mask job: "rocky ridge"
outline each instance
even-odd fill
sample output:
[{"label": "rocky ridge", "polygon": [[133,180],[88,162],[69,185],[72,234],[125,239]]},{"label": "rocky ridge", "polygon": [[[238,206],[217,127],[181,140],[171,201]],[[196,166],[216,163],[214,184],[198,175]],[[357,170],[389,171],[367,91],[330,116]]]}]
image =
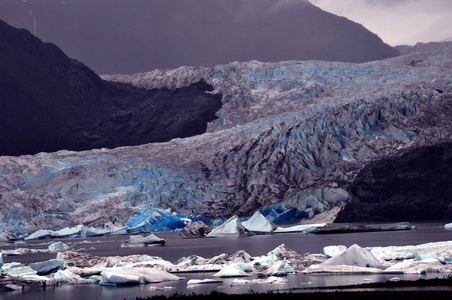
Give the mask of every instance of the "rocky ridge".
[{"label": "rocky ridge", "polygon": [[79,61],[70,58],[55,45],[43,42],[26,30],[15,28],[0,20],[0,97],[0,155],[10,155],[35,154],[39,152],[52,152],[60,150],[86,150],[96,148],[110,148],[154,142],[162,142],[178,137],[184,137],[204,133],[208,122],[216,118],[215,113],[221,106],[221,95],[210,93],[212,87],[200,81],[181,89],[157,89],[147,90],[124,84],[105,81]]}]

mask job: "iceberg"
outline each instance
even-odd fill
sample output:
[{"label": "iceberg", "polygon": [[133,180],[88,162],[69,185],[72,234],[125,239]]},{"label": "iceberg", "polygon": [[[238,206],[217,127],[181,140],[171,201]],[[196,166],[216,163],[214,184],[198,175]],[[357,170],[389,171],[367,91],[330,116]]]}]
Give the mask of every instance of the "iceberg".
[{"label": "iceberg", "polygon": [[101,273],[102,279],[100,283],[102,285],[136,285],[141,284],[141,281],[140,276],[132,274],[128,274],[121,271],[104,271]]},{"label": "iceberg", "polygon": [[331,224],[312,233],[319,234],[335,234],[344,233],[363,232],[386,231],[413,230],[417,228],[406,222],[401,223],[385,224],[346,224],[348,225],[341,224]]},{"label": "iceberg", "polygon": [[187,285],[195,285],[202,284],[217,283],[221,283],[224,281],[219,279],[213,279],[207,278],[205,279],[194,279],[188,280]]},{"label": "iceberg", "polygon": [[347,249],[347,247],[343,245],[339,245],[337,246],[327,246],[323,248],[323,254],[328,258],[330,258],[338,255],[346,251]]},{"label": "iceberg", "polygon": [[48,238],[52,237],[54,232],[50,230],[44,229],[39,229],[25,238],[25,240],[42,239]]},{"label": "iceberg", "polygon": [[398,274],[396,273],[405,274],[416,274],[439,273],[452,273],[452,265],[444,263],[439,260],[434,258],[420,260],[419,261],[411,259],[404,260],[403,262],[397,263],[389,267],[385,271],[385,273],[389,273]]},{"label": "iceberg", "polygon": [[233,216],[221,225],[220,225],[216,227],[210,232],[205,236],[209,238],[226,237],[239,237],[250,236],[254,235],[254,234],[245,228],[241,223],[238,217],[237,216]]},{"label": "iceberg", "polygon": [[102,285],[132,285],[144,283],[155,283],[159,282],[181,280],[182,278],[175,275],[169,273],[163,270],[155,268],[139,267],[135,267],[133,268],[114,268],[108,271],[104,271],[101,273],[102,279],[100,283]]},{"label": "iceberg", "polygon": [[49,245],[48,248],[49,252],[61,252],[65,251],[69,249],[69,246],[66,244],[60,241],[56,242],[54,242]]},{"label": "iceberg", "polygon": [[319,264],[321,265],[312,265],[308,268],[302,271],[302,273],[309,274],[342,274],[346,275],[367,274],[379,274],[383,273],[383,270],[377,268],[363,267],[347,265],[343,265],[331,266],[325,265]]},{"label": "iceberg", "polygon": [[253,272],[253,270],[249,264],[245,263],[234,263],[229,265],[228,265],[223,268],[218,272],[212,275],[212,276],[221,278],[236,277],[243,277],[256,275]]},{"label": "iceberg", "polygon": [[382,269],[381,265],[375,257],[369,250],[362,248],[359,245],[355,244],[343,252],[327,260],[320,265],[325,266],[335,266],[344,265],[360,267],[371,268]]},{"label": "iceberg", "polygon": [[67,265],[63,260],[52,259],[47,261],[34,263],[30,264],[30,267],[37,272],[37,275],[46,275],[61,269],[68,266]]},{"label": "iceberg", "polygon": [[266,284],[273,284],[277,285],[286,284],[288,283],[288,279],[274,276],[271,276],[266,279],[253,279],[249,280],[245,279],[236,279],[232,280],[230,284],[231,286],[235,286],[246,285],[251,283]]},{"label": "iceberg", "polygon": [[444,226],[446,230],[452,230],[452,223],[449,223]]},{"label": "iceberg", "polygon": [[147,236],[135,235],[137,236],[129,236],[129,240],[126,241],[121,243],[121,247],[145,247],[151,245],[159,245],[164,246],[167,242],[163,239],[159,238],[153,234],[151,234]]},{"label": "iceberg", "polygon": [[252,216],[251,218],[246,221],[241,222],[244,227],[251,232],[255,234],[268,234],[272,233],[276,226],[262,215],[260,211],[256,211]]},{"label": "iceberg", "polygon": [[368,247],[367,249],[371,251],[374,256],[381,262],[385,262],[389,261],[398,260],[415,259],[416,257],[420,257],[428,255],[432,258],[442,258],[448,261],[452,261],[452,241],[445,241],[443,242],[439,242],[429,243],[417,245],[397,246],[379,247]]},{"label": "iceberg", "polygon": [[82,236],[91,237],[97,236],[112,235],[123,235],[127,234],[127,227],[124,225],[119,225],[115,224],[112,222],[106,222],[103,227],[84,227],[82,230]]},{"label": "iceberg", "polygon": [[52,232],[52,237],[58,238],[76,236],[80,236],[83,228],[84,226],[82,225],[78,225],[74,227],[67,227],[57,231]]},{"label": "iceberg", "polygon": [[320,223],[318,224],[308,224],[296,225],[288,227],[278,227],[272,232],[277,233],[288,233],[297,232],[310,233],[314,233],[316,232],[318,228],[322,228],[327,226],[327,224],[325,223]]},{"label": "iceberg", "polygon": [[67,269],[63,270],[59,270],[53,275],[53,279],[57,282],[65,284],[95,284],[99,283],[100,280],[96,280],[93,275],[91,278],[83,278],[80,276]]}]

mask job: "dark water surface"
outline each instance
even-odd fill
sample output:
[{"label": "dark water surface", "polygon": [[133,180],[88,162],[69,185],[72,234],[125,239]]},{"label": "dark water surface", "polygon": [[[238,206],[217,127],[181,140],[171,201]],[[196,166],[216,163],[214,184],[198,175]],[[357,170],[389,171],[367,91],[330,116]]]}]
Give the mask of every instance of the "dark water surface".
[{"label": "dark water surface", "polygon": [[[93,255],[104,256],[142,254],[159,256],[166,260],[173,262],[183,257],[195,254],[206,258],[225,253],[232,253],[238,250],[245,250],[252,256],[264,255],[278,246],[284,244],[291,249],[303,253],[322,253],[323,247],[333,245],[341,245],[350,246],[356,243],[362,247],[383,246],[395,246],[416,245],[426,243],[452,240],[452,231],[444,230],[444,223],[413,223],[417,230],[337,234],[311,235],[306,235],[298,233],[289,233],[257,236],[240,238],[184,239],[180,238],[177,233],[162,232],[155,235],[166,240],[166,246],[157,246],[133,248],[121,248],[119,244],[129,236],[90,238],[79,238],[62,240],[75,249],[93,247],[97,250],[87,251]],[[199,285],[192,289],[187,289],[187,280],[192,279],[199,279],[212,278],[212,273],[182,273],[177,275],[186,278],[185,280],[127,287],[110,287],[95,285],[88,285],[78,286],[66,285],[41,289],[27,290],[23,292],[0,292],[0,300],[31,299],[35,300],[49,299],[134,299],[139,296],[144,297],[163,294],[170,295],[176,292],[189,293],[201,293],[215,290],[231,293],[243,293],[251,291],[281,290],[295,288],[357,284],[368,282],[387,281],[395,275],[309,275],[299,274],[287,276],[288,284],[281,285],[248,284],[243,286],[231,286],[232,278],[223,280],[223,283]],[[55,258],[55,253],[45,253],[3,257],[5,263],[15,261],[25,263]],[[428,278],[447,277],[448,274],[433,274],[429,275],[397,275],[400,279],[415,280],[421,278]],[[42,248],[47,248],[49,240],[31,241],[19,247]],[[0,249],[15,248],[11,245],[2,245]],[[81,243],[87,240],[94,243]]]}]

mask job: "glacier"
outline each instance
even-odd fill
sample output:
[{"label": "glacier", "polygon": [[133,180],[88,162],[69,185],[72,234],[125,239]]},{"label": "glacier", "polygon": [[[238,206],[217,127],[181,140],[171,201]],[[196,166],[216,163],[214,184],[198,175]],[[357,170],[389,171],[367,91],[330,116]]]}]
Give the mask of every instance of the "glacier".
[{"label": "glacier", "polygon": [[[156,229],[178,230],[189,223],[184,216],[202,216],[207,220],[227,219],[233,216],[250,216],[258,210],[272,222],[290,220],[311,219],[345,205],[353,200],[349,187],[360,171],[368,164],[415,149],[452,141],[451,95],[452,85],[450,66],[452,59],[452,43],[446,43],[440,50],[430,51],[428,46],[422,54],[423,62],[415,65],[406,64],[406,57],[360,64],[312,61],[290,61],[267,63],[257,61],[232,63],[210,67],[182,67],[171,70],[159,70],[131,75],[104,75],[104,79],[126,83],[145,88],[176,88],[203,81],[215,87],[212,93],[222,93],[222,107],[217,114],[218,118],[209,124],[207,133],[187,138],[137,146],[83,151],[62,151],[32,155],[0,157],[0,222],[3,231],[20,235],[42,229],[54,231],[82,224],[87,227],[101,227],[110,222],[122,222],[137,233],[150,232]],[[156,208],[168,215],[160,221],[173,220],[154,226]]]}]

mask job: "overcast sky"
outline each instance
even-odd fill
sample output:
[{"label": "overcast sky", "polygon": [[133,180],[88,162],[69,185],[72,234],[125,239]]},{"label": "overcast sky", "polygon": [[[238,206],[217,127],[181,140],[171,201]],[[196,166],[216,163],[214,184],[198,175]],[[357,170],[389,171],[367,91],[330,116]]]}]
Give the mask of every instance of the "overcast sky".
[{"label": "overcast sky", "polygon": [[412,45],[418,42],[440,41],[452,38],[452,0],[308,0],[313,4],[324,10],[347,18],[363,25],[368,29],[379,36],[383,41],[392,46],[405,44]]}]

